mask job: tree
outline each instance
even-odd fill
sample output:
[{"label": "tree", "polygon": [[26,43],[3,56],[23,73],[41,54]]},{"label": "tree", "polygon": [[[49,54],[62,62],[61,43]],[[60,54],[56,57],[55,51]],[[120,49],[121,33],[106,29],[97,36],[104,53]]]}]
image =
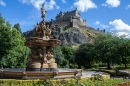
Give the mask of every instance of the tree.
[{"label": "tree", "polygon": [[19,31],[21,35],[23,35],[21,30],[20,25],[19,23],[16,24],[12,27],[15,28]]},{"label": "tree", "polygon": [[28,56],[30,52],[29,47],[28,49],[25,45],[24,47],[25,38],[22,37],[20,31],[15,28],[11,28],[11,24],[9,22],[5,22],[5,21],[0,15],[0,65],[4,66],[5,67],[10,67],[14,66],[17,67],[25,67],[27,59]]},{"label": "tree", "polygon": [[120,37],[120,39],[118,45],[118,54],[120,58],[120,62],[124,64],[125,68],[127,68],[127,65],[130,61],[130,40],[127,39],[123,37]]},{"label": "tree", "polygon": [[4,62],[6,55],[7,55],[9,50],[12,48],[11,43],[11,24],[10,26],[9,22],[4,23],[6,22],[5,21],[0,14],[0,65],[3,65],[7,63]]},{"label": "tree", "polygon": [[1,15],[0,13],[0,29],[5,22],[5,20]]},{"label": "tree", "polygon": [[85,43],[87,44],[80,45],[78,50],[76,51],[75,58],[76,63],[80,66],[89,67],[91,67],[93,62],[96,60],[94,60],[95,58],[95,48],[93,44],[91,43]]},{"label": "tree", "polygon": [[75,54],[75,50],[71,47],[63,46],[62,48],[62,52],[64,56],[65,59],[68,60],[68,64],[74,64],[74,59],[75,55],[73,54]]},{"label": "tree", "polygon": [[112,59],[114,59],[118,56],[117,53],[117,45],[118,41],[114,39],[118,39],[118,37],[109,33],[105,34],[99,35],[99,38],[98,36],[94,42],[95,47],[96,51],[96,55],[97,53],[96,57],[99,58],[100,58],[103,63],[107,63],[107,68],[110,69],[111,67],[110,68],[111,63],[114,63],[111,61],[115,61]]},{"label": "tree", "polygon": [[65,62],[64,56],[62,52],[61,46],[58,46],[54,47],[53,51],[54,55],[54,59],[55,58],[57,63],[59,66],[63,66],[64,60]]},{"label": "tree", "polygon": [[14,67],[25,67],[26,65],[27,60],[29,51],[29,47],[28,49],[25,45],[24,47],[25,38],[22,37],[20,32],[15,28],[12,28],[11,33],[11,44],[12,48],[11,48],[6,56],[6,60],[4,61],[7,61],[8,65],[6,66],[11,67],[13,66]]}]

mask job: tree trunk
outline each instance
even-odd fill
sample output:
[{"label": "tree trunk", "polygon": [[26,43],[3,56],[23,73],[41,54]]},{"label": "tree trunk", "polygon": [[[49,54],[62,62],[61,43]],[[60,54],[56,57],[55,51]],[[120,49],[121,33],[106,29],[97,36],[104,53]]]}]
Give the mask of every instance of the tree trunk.
[{"label": "tree trunk", "polygon": [[124,62],[125,68],[127,68],[127,64],[125,63]]},{"label": "tree trunk", "polygon": [[110,64],[111,63],[107,62],[107,69],[111,69]]}]

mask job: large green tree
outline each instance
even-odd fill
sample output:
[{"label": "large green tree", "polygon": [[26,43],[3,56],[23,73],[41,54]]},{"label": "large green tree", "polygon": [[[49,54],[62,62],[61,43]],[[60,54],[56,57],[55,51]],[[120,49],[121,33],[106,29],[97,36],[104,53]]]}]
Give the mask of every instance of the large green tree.
[{"label": "large green tree", "polygon": [[125,68],[127,68],[127,64],[129,64],[130,62],[130,40],[123,37],[120,37],[120,39],[118,45],[118,55],[120,56],[118,56],[120,60],[119,62],[124,64]]},{"label": "large green tree", "polygon": [[94,43],[96,51],[96,57],[100,59],[101,59],[102,63],[106,63],[107,64],[107,68],[110,69],[110,65],[114,62],[111,61],[115,61],[112,59],[116,59],[118,55],[117,54],[117,47],[118,41],[115,39],[118,39],[118,37],[109,33],[105,34],[103,34],[96,38],[95,42]]},{"label": "large green tree", "polygon": [[10,26],[9,22],[5,22],[5,20],[0,14],[0,65],[4,65],[6,63],[4,61],[6,56],[11,48],[12,48],[11,43],[11,24]]},{"label": "large green tree", "polygon": [[6,66],[13,67],[11,66],[16,67],[25,67],[26,65],[28,55],[29,51],[28,53],[29,49],[25,46],[24,47],[25,38],[22,37],[20,32],[15,28],[12,28],[11,33],[12,35],[11,36],[12,42],[11,40],[12,47],[9,51],[9,52],[6,57],[6,62],[9,64]]},{"label": "large green tree", "polygon": [[9,22],[5,22],[5,18],[4,20],[3,18],[0,14],[0,65],[4,66],[5,67],[13,67],[11,66],[18,67],[24,67],[26,64],[27,58],[30,52],[30,51],[25,45],[24,47],[25,37],[24,39],[21,35],[21,32],[16,28],[12,28],[10,23]]},{"label": "large green tree", "polygon": [[87,43],[82,45],[80,45],[78,50],[77,48],[77,50],[75,56],[75,60],[76,62],[79,66],[90,67],[92,66],[92,62],[93,64],[95,60],[95,48],[93,44],[91,43]]}]

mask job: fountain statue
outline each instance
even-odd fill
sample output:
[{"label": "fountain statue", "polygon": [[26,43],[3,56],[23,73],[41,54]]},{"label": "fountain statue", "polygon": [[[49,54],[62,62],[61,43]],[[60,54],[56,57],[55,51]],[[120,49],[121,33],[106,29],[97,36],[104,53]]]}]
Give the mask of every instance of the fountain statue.
[{"label": "fountain statue", "polygon": [[34,37],[30,37],[25,43],[25,45],[29,47],[30,48],[32,53],[29,59],[28,58],[28,62],[27,66],[26,71],[36,71],[49,70],[53,70],[57,68],[57,63],[55,63],[55,60],[53,56],[53,47],[57,46],[55,45],[60,45],[61,41],[56,39],[51,39],[51,30],[49,26],[50,25],[46,25],[45,18],[46,10],[44,9],[44,5],[42,5],[41,11],[43,20],[42,21],[41,23],[37,23],[37,24],[34,30]]}]

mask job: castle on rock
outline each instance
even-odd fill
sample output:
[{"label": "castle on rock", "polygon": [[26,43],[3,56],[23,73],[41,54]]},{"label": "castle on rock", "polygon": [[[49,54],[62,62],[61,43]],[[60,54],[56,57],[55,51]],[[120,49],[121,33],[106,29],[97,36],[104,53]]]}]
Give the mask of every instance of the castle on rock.
[{"label": "castle on rock", "polygon": [[77,7],[76,9],[72,11],[62,12],[60,11],[59,15],[58,13],[57,15],[55,19],[56,20],[51,20],[50,28],[56,28],[54,27],[59,28],[63,28],[67,26],[69,27],[73,27],[78,28],[82,26],[82,27],[86,27],[87,26],[86,21],[87,20],[83,20],[80,16],[79,11],[78,13]]}]

